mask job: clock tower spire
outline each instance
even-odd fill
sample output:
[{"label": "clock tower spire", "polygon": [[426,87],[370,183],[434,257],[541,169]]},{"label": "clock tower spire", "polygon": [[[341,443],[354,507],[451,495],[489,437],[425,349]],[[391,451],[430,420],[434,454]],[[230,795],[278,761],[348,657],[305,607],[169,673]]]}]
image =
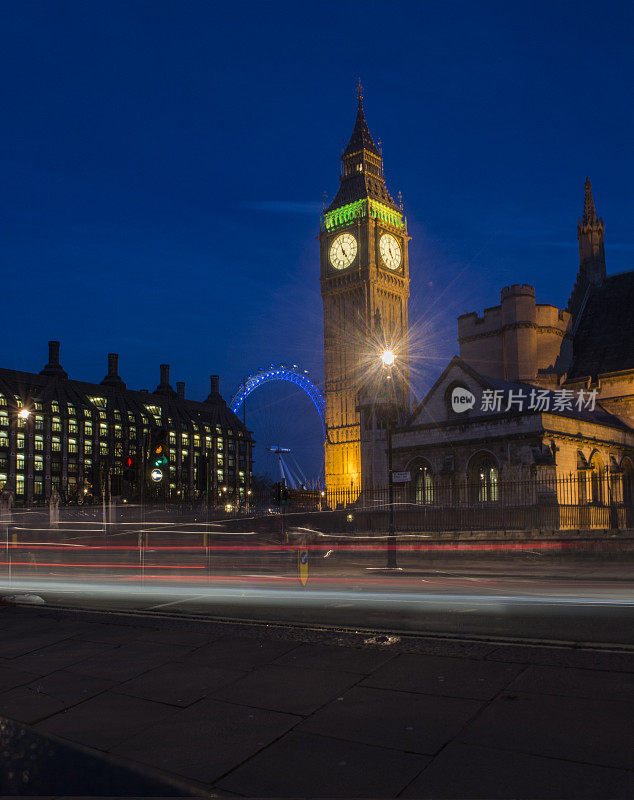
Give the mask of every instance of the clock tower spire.
[{"label": "clock tower spire", "polygon": [[[381,373],[377,371],[380,346],[387,345],[395,351],[400,381],[394,381],[394,401],[402,413],[409,410],[408,339],[407,305],[409,293],[408,234],[402,208],[394,202],[385,182],[382,153],[375,143],[365,118],[362,86],[359,80],[357,114],[352,134],[341,158],[340,186],[333,200],[323,213],[320,226],[321,293],[323,301],[326,413],[325,473],[327,489],[356,493],[377,484],[387,485],[387,475],[376,456],[376,446],[371,458],[365,456],[367,440],[378,424],[373,413],[361,429],[360,404],[364,394],[380,392]],[[384,443],[379,446],[384,455]]]}]

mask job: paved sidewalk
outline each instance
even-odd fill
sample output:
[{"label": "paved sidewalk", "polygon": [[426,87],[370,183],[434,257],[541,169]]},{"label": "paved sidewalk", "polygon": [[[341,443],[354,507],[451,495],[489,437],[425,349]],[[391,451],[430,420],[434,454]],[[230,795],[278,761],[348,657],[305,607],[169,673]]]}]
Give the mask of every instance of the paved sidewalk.
[{"label": "paved sidewalk", "polygon": [[396,641],[358,634],[101,613],[63,612],[37,607],[0,607],[0,715],[29,725],[33,730],[89,748],[219,796],[276,797],[583,798],[630,798],[634,796],[634,652],[512,645],[407,636]]}]

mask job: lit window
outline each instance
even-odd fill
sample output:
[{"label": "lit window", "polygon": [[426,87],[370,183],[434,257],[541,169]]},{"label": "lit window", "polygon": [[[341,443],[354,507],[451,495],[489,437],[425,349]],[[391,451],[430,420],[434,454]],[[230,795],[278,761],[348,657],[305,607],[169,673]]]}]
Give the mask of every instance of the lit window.
[{"label": "lit window", "polygon": [[104,411],[100,411],[99,414],[99,418],[105,420],[107,419],[107,413]]},{"label": "lit window", "polygon": [[78,426],[76,420],[73,419],[69,419],[68,424],[68,432],[71,433],[77,433],[78,431]]},{"label": "lit window", "polygon": [[115,438],[117,439],[121,439],[122,437],[122,429],[121,425],[117,424],[115,426]]},{"label": "lit window", "polygon": [[87,440],[84,444],[84,452],[87,454],[92,454],[92,442]]},{"label": "lit window", "polygon": [[74,438],[69,438],[68,441],[68,453],[77,453],[78,451],[77,444],[77,440]]},{"label": "lit window", "polygon": [[92,414],[90,410],[88,409],[84,409],[84,416],[89,419],[93,418],[92,417]]},{"label": "lit window", "polygon": [[25,467],[25,458],[24,454],[17,453],[16,458],[16,469],[19,471],[24,471]]},{"label": "lit window", "polygon": [[5,431],[0,430],[0,448],[8,448],[9,446],[9,440],[7,432]]},{"label": "lit window", "polygon": [[35,451],[43,451],[44,447],[44,443],[43,436],[41,435],[36,435],[35,438],[34,447]]},{"label": "lit window", "polygon": [[137,432],[136,427],[132,426],[131,426],[128,433],[128,437],[130,441],[135,441],[137,436]]},{"label": "lit window", "polygon": [[105,438],[107,438],[108,432],[108,427],[107,423],[100,423],[99,428],[99,433],[100,437]]},{"label": "lit window", "polygon": [[106,442],[100,442],[100,454],[103,455],[108,455],[108,446]]},{"label": "lit window", "polygon": [[135,423],[135,418],[133,412],[128,411],[127,413],[129,422],[134,423]]},{"label": "lit window", "polygon": [[200,435],[196,434],[195,434],[193,438],[194,438],[194,447],[200,447]]},{"label": "lit window", "polygon": [[169,441],[170,445],[176,445],[176,433],[172,431],[170,431],[169,436]]},{"label": "lit window", "polygon": [[205,439],[205,448],[208,450],[213,449],[213,440],[211,436],[206,436]]},{"label": "lit window", "polygon": [[114,415],[115,421],[121,421],[121,412],[117,410],[115,410]]},{"label": "lit window", "polygon": [[219,482],[222,482],[224,479],[224,471],[221,469],[217,469],[217,477]]},{"label": "lit window", "polygon": [[76,414],[75,407],[70,403],[68,403],[68,412],[69,416],[73,416]]},{"label": "lit window", "polygon": [[96,407],[101,409],[105,409],[107,405],[107,398],[99,397],[89,397],[89,399]]},{"label": "lit window", "polygon": [[189,438],[188,433],[184,432],[181,434],[181,438],[182,444],[187,445],[189,442]]},{"label": "lit window", "polygon": [[37,495],[42,495],[43,493],[43,481],[40,479],[35,479],[34,484],[34,493],[37,497]]},{"label": "lit window", "polygon": [[0,473],[0,490],[3,488],[7,481],[7,474],[3,473]]},{"label": "lit window", "polygon": [[62,428],[61,427],[61,419],[58,417],[54,416],[52,419],[51,430],[55,432],[61,432]]},{"label": "lit window", "polygon": [[85,422],[84,425],[84,435],[87,437],[92,437],[93,433],[93,431],[92,422]]},{"label": "lit window", "polygon": [[18,434],[17,437],[17,449],[19,450],[24,449],[25,445],[25,435],[23,434]]},{"label": "lit window", "polygon": [[58,403],[54,401],[54,402],[51,403],[51,412],[57,414],[59,414],[59,407]]},{"label": "lit window", "polygon": [[4,411],[0,411],[0,426],[4,427],[8,427],[9,425],[9,416],[8,412]]},{"label": "lit window", "polygon": [[23,495],[25,491],[25,479],[23,475],[16,475],[16,495]]},{"label": "lit window", "polygon": [[43,471],[44,467],[44,461],[43,456],[37,455],[35,455],[34,460],[34,468],[36,472],[40,472]]},{"label": "lit window", "polygon": [[224,449],[224,444],[223,439],[219,438],[217,440],[217,448],[220,452],[221,451]]},{"label": "lit window", "polygon": [[35,430],[43,430],[44,428],[44,417],[38,414],[35,418]]},{"label": "lit window", "polygon": [[186,449],[182,449],[181,454],[182,460],[186,460],[184,459],[189,455],[189,451]]},{"label": "lit window", "polygon": [[7,406],[7,401],[5,396],[1,394],[0,395],[0,406]]},{"label": "lit window", "polygon": [[52,439],[51,450],[54,452],[60,452],[61,450],[61,444],[60,437],[58,436],[53,436]]}]

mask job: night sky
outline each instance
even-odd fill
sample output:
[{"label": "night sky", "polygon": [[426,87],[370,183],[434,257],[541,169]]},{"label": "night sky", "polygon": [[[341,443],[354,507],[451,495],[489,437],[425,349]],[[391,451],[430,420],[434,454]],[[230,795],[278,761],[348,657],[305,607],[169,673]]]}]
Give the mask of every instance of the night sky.
[{"label": "night sky", "polygon": [[[539,302],[566,304],[577,270],[576,222],[582,209],[584,177],[591,176],[598,211],[605,221],[608,272],[634,267],[633,47],[634,5],[630,2],[424,2],[219,3],[186,1],[21,2],[3,5],[1,42],[3,86],[0,156],[3,174],[0,212],[4,367],[39,371],[46,361],[48,338],[62,341],[61,362],[72,378],[100,381],[106,373],[106,352],[120,352],[120,372],[131,388],[156,387],[159,362],[172,364],[171,381],[186,380],[188,397],[205,398],[209,373],[220,373],[223,396],[228,400],[244,375],[270,362],[296,362],[322,382],[322,326],[317,236],[323,193],[333,198],[338,185],[339,157],[355,122],[357,77],[364,83],[366,116],[373,137],[382,141],[386,175],[393,196],[402,190],[410,234],[411,320],[418,328],[416,391],[420,396],[457,349],[455,316],[499,303],[499,288],[510,283],[533,283]],[[287,393],[272,401],[253,398],[253,426],[261,443],[277,433],[306,440],[319,453],[319,429],[307,404]],[[306,471],[315,471],[319,456],[302,455]],[[274,409],[286,406],[288,410],[281,425]]]}]

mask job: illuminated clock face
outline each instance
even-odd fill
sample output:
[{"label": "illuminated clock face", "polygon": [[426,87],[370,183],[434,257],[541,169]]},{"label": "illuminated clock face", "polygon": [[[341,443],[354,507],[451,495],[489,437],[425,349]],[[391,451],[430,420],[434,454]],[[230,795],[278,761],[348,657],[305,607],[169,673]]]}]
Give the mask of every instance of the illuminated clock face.
[{"label": "illuminated clock face", "polygon": [[382,235],[379,241],[379,248],[385,266],[392,270],[397,270],[401,264],[402,255],[400,245],[394,236],[386,233]]},{"label": "illuminated clock face", "polygon": [[345,269],[351,265],[355,258],[357,253],[357,242],[354,236],[349,233],[344,233],[337,237],[333,242],[330,248],[329,256],[332,266],[336,269],[341,270]]}]

